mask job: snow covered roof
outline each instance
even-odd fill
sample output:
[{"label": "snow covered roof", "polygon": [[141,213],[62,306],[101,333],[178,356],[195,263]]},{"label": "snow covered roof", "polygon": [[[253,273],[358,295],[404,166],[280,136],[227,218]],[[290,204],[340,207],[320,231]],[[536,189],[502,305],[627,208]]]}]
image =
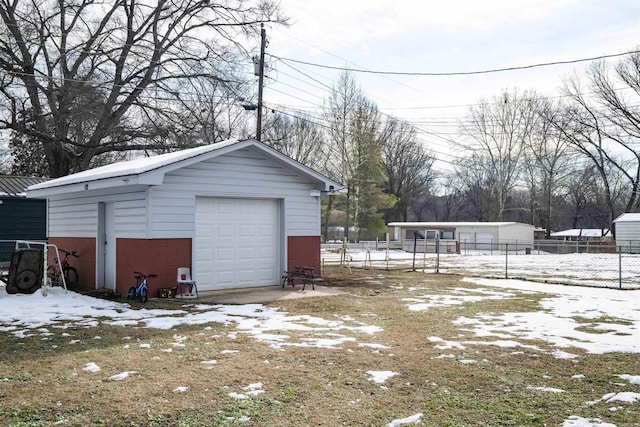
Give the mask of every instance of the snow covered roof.
[{"label": "snow covered roof", "polygon": [[640,213],[623,213],[612,222],[640,222]]},{"label": "snow covered roof", "polygon": [[533,225],[515,222],[392,222],[387,224],[391,227],[412,228],[421,230],[424,229],[440,229],[444,228],[447,229],[459,227],[467,227],[471,226],[478,227],[489,227],[515,225],[524,225],[532,227]]},{"label": "snow covered roof", "polygon": [[267,156],[283,163],[303,174],[325,184],[327,191],[331,185],[337,192],[345,187],[333,181],[316,171],[292,159],[272,148],[254,139],[241,140],[233,139],[204,146],[116,163],[80,172],[33,185],[28,187],[28,197],[34,197],[45,196],[62,190],[67,191],[73,186],[79,187],[72,190],[77,190],[83,186],[85,190],[89,188],[90,183],[92,189],[136,184],[149,185],[160,185],[165,173],[169,172],[194,163],[202,161],[240,149],[250,147],[258,149]]},{"label": "snow covered roof", "polygon": [[551,237],[599,237],[608,236],[610,229],[588,229],[570,229],[551,233]]}]

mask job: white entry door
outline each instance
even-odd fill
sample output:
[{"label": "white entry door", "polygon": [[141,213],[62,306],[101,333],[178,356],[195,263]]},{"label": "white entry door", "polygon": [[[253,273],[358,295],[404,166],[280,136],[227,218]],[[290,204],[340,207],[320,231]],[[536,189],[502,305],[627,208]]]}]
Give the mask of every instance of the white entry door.
[{"label": "white entry door", "polygon": [[98,206],[98,213],[99,221],[96,254],[97,267],[96,272],[96,286],[99,288],[110,289],[115,291],[116,287],[116,258],[115,219],[115,206],[113,202],[101,202]]},{"label": "white entry door", "polygon": [[194,271],[199,290],[207,290],[275,285],[280,281],[280,251],[281,245],[279,221],[280,216],[279,201],[272,199],[251,199],[199,197],[196,201],[196,211],[195,262]]}]

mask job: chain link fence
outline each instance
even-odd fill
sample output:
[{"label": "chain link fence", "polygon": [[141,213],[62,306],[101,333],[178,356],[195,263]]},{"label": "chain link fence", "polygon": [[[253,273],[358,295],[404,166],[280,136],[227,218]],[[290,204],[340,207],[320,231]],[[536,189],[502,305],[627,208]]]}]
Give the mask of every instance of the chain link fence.
[{"label": "chain link fence", "polygon": [[640,289],[640,243],[620,246],[607,242],[585,242],[537,241],[533,244],[509,243],[461,244],[455,241],[433,241],[426,244],[412,243],[410,248],[387,248],[386,244],[366,247],[359,243],[355,245],[323,245],[322,256],[323,265],[342,265],[348,268],[395,269],[409,269],[426,272],[509,279],[521,279],[553,283],[622,289]]}]

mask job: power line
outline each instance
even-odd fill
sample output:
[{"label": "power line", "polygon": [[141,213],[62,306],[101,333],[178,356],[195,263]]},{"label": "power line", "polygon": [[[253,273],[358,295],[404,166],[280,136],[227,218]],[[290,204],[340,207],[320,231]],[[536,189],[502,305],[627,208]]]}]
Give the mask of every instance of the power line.
[{"label": "power line", "polygon": [[[339,56],[305,40],[302,40],[287,33],[286,36],[292,38],[298,42],[302,44],[306,45],[325,53],[331,56],[347,63],[352,64],[361,69],[365,68],[345,58]],[[382,76],[387,80],[405,87],[419,93],[426,94],[425,92],[421,90],[408,85],[400,81],[395,80],[389,77]],[[276,58],[278,56],[270,55]],[[281,30],[281,34],[285,34]]]},{"label": "power line", "polygon": [[424,76],[459,76],[485,74],[520,70],[550,66],[571,64],[583,62],[587,62],[609,58],[619,57],[632,54],[640,53],[640,51],[628,51],[630,52],[619,53],[586,58],[533,64],[522,66],[509,67],[492,69],[475,71],[459,72],[409,72],[387,71],[369,70],[344,67],[340,67],[308,62],[299,60],[271,55],[274,58],[283,61],[287,61],[321,68],[359,73],[382,75]]},{"label": "power line", "polygon": [[[330,126],[322,122],[323,119],[319,117],[314,117],[302,112],[306,117],[301,116],[284,111],[281,109],[287,109],[288,107],[281,105],[277,107],[270,106],[268,107],[271,111],[304,121],[311,123],[325,129],[330,130]],[[449,139],[428,131],[420,129],[409,123],[408,124],[418,131],[437,138],[442,139],[448,142],[453,142],[453,140]],[[436,154],[443,156],[451,157],[454,159],[458,159],[455,155],[430,148],[429,149],[430,151]],[[454,161],[446,160],[439,157],[434,157],[434,161],[438,161],[453,165],[457,164]],[[311,118],[318,120],[316,121],[312,120]],[[422,142],[428,142],[427,140]]]}]

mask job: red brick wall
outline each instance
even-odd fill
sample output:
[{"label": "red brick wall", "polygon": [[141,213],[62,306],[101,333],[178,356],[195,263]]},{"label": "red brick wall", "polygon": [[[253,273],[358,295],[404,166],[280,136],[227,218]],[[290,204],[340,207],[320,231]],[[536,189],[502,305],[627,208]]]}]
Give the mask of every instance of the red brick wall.
[{"label": "red brick wall", "polygon": [[[69,255],[69,265],[77,269],[79,278],[78,288],[87,289],[95,289],[96,253],[96,242],[95,238],[66,237],[49,237],[48,243],[56,245],[59,249],[63,249],[69,252],[76,251],[80,257],[76,258]],[[51,264],[56,256],[55,249],[50,247],[49,250],[49,264]],[[61,259],[64,258],[64,253],[60,252]]]},{"label": "red brick wall", "polygon": [[[192,244],[190,238],[174,239],[136,239],[118,238],[116,244],[116,291],[123,295],[127,294],[129,287],[135,284],[133,271],[139,271],[146,274],[155,274],[159,276],[149,280],[148,285],[150,289],[149,296],[154,298],[157,294],[157,289],[161,287],[175,287],[177,267],[187,267],[192,268],[191,262],[192,256]],[[71,258],[70,264],[79,270],[79,287],[86,289],[95,289],[96,253],[96,242],[94,238],[72,238],[50,237],[49,242],[68,251],[76,250],[80,258]],[[317,274],[321,273],[320,236],[288,236],[287,270],[292,270],[294,265],[312,266]],[[50,260],[55,255],[50,254]]]},{"label": "red brick wall", "polygon": [[138,271],[144,274],[156,274],[157,277],[148,279],[149,297],[153,298],[157,297],[157,289],[162,287],[167,288],[176,286],[177,267],[191,267],[192,251],[192,244],[190,238],[164,239],[138,239],[118,238],[116,244],[116,290],[123,296],[127,294],[129,288],[135,284],[134,271]]},{"label": "red brick wall", "polygon": [[321,270],[321,258],[320,254],[321,244],[320,246],[321,236],[289,236],[288,239],[287,270],[292,270],[294,266],[306,266],[313,267],[316,274],[320,274]]}]

